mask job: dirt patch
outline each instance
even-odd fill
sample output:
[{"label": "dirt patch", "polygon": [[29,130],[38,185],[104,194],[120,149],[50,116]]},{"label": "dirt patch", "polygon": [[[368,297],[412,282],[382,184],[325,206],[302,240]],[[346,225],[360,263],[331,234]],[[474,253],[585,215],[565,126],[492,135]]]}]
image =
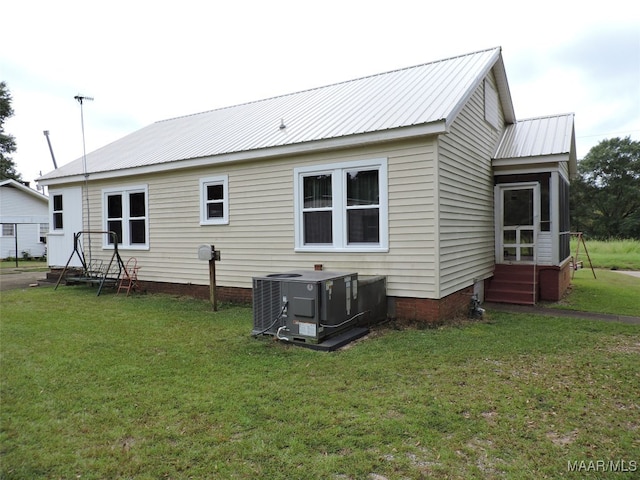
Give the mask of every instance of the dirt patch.
[{"label": "dirt patch", "polygon": [[635,354],[640,355],[640,342],[637,337],[628,337],[618,335],[620,336],[611,337],[610,342],[606,348],[608,352],[614,353]]},{"label": "dirt patch", "polygon": [[560,434],[556,432],[548,432],[546,435],[549,440],[556,446],[564,446],[572,444],[576,439],[578,435],[578,431],[577,429],[570,432],[564,434]]},{"label": "dirt patch", "polygon": [[24,271],[12,270],[8,272],[3,271],[0,275],[0,291],[16,289],[28,288],[33,285],[37,286],[39,281],[42,281],[46,279],[47,272],[37,271]]}]

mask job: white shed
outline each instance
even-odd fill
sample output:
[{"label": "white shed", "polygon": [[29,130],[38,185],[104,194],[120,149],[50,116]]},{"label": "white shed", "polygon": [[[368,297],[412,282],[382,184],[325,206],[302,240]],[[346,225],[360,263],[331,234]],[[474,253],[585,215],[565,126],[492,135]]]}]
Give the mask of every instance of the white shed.
[{"label": "white shed", "polygon": [[48,197],[12,179],[0,181],[0,258],[6,258],[43,257],[46,252],[46,240],[49,226],[48,213]]}]

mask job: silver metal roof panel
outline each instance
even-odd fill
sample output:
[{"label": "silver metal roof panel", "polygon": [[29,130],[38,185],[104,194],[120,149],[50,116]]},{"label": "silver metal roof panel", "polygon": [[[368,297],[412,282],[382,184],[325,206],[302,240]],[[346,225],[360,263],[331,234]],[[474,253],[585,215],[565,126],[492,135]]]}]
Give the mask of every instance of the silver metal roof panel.
[{"label": "silver metal roof panel", "polygon": [[571,153],[574,141],[574,113],[521,120],[506,127],[503,138],[496,151],[494,158],[499,159],[531,157],[565,154]]},{"label": "silver metal roof panel", "polygon": [[[156,165],[193,159],[283,147],[300,148],[307,143],[380,132],[400,132],[409,127],[433,124],[444,121],[444,125],[450,125],[461,107],[490,70],[495,67],[501,84],[506,85],[500,49],[495,48],[438,61],[272,98],[156,122],[86,155],[88,173],[107,172]],[[77,159],[40,178],[41,182],[84,174],[82,159]],[[500,94],[507,121],[514,115],[507,87]],[[280,128],[281,120],[287,128]]]}]

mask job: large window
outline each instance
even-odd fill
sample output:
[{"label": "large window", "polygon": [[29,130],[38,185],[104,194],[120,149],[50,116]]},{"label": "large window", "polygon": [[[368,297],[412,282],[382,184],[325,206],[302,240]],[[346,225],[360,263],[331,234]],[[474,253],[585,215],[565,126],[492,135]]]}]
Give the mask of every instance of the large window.
[{"label": "large window", "polygon": [[387,159],[343,163],[314,167],[302,167],[294,170],[296,225],[296,249],[314,251],[340,250],[349,251],[386,251],[388,246],[387,207]]},{"label": "large window", "polygon": [[[116,234],[118,246],[126,248],[148,248],[148,227],[147,186],[123,189],[103,190],[103,205],[105,229]],[[108,235],[105,239],[105,244],[110,245],[114,243],[112,235]]]},{"label": "large window", "polygon": [[228,203],[228,176],[219,176],[200,179],[200,210],[201,214],[200,225],[225,224],[229,224]]}]

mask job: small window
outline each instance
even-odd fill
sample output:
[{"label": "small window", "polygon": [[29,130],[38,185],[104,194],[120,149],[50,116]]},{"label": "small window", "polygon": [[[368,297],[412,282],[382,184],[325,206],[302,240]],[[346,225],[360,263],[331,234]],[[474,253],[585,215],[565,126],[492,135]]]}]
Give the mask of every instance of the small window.
[{"label": "small window", "polygon": [[211,177],[200,179],[200,224],[204,225],[229,224],[228,177],[228,175]]},{"label": "small window", "polygon": [[60,193],[56,195],[53,195],[53,230],[63,230],[63,197]]},{"label": "small window", "polygon": [[104,190],[104,198],[105,226],[107,231],[112,232],[116,235],[106,235],[104,244],[113,245],[115,239],[120,246],[126,248],[148,248],[148,223],[147,190],[146,186],[130,188],[125,190]]},{"label": "small window", "polygon": [[39,226],[39,243],[47,243],[47,236],[49,232],[49,224],[47,223],[40,223]]},{"label": "small window", "polygon": [[15,225],[13,224],[2,224],[2,230],[1,232],[3,237],[14,237],[15,235]]}]

